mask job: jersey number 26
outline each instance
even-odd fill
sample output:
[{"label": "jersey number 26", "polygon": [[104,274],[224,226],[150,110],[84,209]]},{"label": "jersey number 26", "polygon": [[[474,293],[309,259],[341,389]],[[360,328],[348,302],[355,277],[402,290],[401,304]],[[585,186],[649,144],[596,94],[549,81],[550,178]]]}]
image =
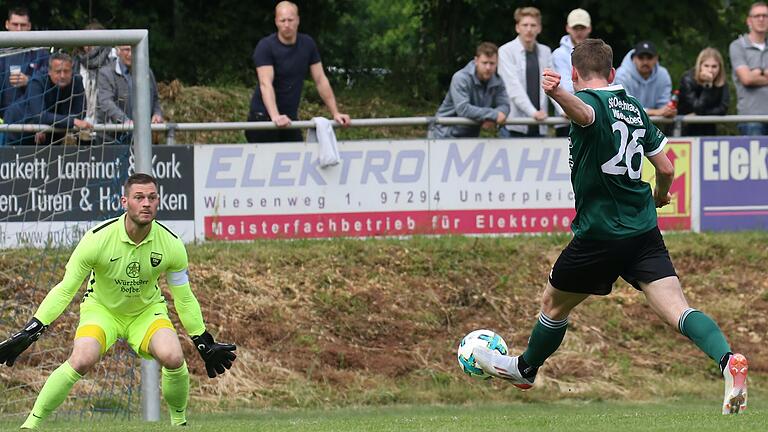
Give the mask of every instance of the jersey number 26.
[{"label": "jersey number 26", "polygon": [[[620,145],[617,154],[601,165],[602,172],[611,175],[623,175],[626,173],[632,179],[636,180],[641,178],[643,158],[643,147],[638,143],[638,139],[644,137],[646,129],[637,129],[632,132],[631,140],[629,140],[629,131],[627,125],[621,121],[617,121],[612,124],[612,132],[619,132]],[[632,165],[632,160],[635,154],[640,154],[639,165],[636,170]],[[624,160],[624,166],[619,164]]]}]

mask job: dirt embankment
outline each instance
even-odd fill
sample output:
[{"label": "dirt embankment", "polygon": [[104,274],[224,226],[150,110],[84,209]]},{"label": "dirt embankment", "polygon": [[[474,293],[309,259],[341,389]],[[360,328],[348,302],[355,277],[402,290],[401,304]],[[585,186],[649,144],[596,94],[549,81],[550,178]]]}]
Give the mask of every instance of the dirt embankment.
[{"label": "dirt embankment", "polygon": [[[193,377],[193,393],[197,398],[213,401],[240,401],[258,406],[312,406],[357,403],[424,402],[464,402],[478,395],[489,398],[501,397],[487,389],[504,389],[501,398],[508,394],[503,384],[469,386],[456,365],[455,350],[459,338],[475,328],[492,328],[504,336],[514,353],[524,346],[538,310],[538,295],[551,265],[567,240],[566,236],[500,238],[418,238],[406,240],[264,242],[241,244],[207,244],[189,247],[191,278],[210,331],[221,340],[237,343],[239,358],[234,369],[220,380],[209,380],[188,338],[181,336]],[[593,397],[636,397],[630,387],[659,385],[653,394],[702,393],[694,383],[664,390],[666,382],[702,381],[704,388],[718,380],[714,365],[684,337],[662,324],[645,303],[642,294],[619,282],[610,297],[590,299],[571,315],[568,334],[559,352],[544,366],[538,386],[557,390],[548,394]],[[719,323],[733,347],[750,355],[752,374],[763,374],[768,368],[765,340],[768,336],[768,233],[669,235],[666,240],[691,305],[708,313]],[[31,264],[7,253],[2,256],[7,268]],[[13,283],[19,290],[30,289],[24,278],[7,279],[2,283]],[[69,345],[70,331],[59,331],[57,344]],[[76,314],[70,313],[57,326],[74,326]]]}]

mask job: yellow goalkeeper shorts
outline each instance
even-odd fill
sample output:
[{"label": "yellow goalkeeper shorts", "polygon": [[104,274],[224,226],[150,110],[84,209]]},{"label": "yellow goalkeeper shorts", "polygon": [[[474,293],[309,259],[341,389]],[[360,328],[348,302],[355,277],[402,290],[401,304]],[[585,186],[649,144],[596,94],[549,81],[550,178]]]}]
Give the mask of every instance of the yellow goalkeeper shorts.
[{"label": "yellow goalkeeper shorts", "polygon": [[149,352],[149,344],[154,333],[161,328],[168,328],[176,332],[169,318],[166,303],[158,303],[150,306],[137,316],[127,316],[115,314],[105,307],[95,302],[81,303],[80,319],[75,338],[86,337],[94,338],[100,343],[102,356],[120,338],[124,339],[139,356],[148,359],[152,358]]}]

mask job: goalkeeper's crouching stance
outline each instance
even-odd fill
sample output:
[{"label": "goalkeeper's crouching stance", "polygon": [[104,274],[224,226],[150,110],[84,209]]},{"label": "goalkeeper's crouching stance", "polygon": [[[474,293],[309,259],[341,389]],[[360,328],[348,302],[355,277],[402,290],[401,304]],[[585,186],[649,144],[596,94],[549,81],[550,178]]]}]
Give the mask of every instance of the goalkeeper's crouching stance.
[{"label": "goalkeeper's crouching stance", "polygon": [[216,343],[205,327],[199,303],[190,289],[187,270],[188,260],[183,242],[166,227],[155,221],[159,201],[157,181],[147,174],[134,174],[126,181],[121,202],[125,212],[122,216],[105,222],[86,233],[70,257],[63,280],[49,292],[32,318],[23,329],[0,344],[0,362],[12,366],[19,355],[41,336],[49,325],[66,309],[85,278],[89,278],[80,309],[80,319],[70,357],[49,376],[21,429],[34,429],[64,401],[74,384],[93,367],[118,338],[124,338],[140,357],[156,359],[162,365],[162,391],[173,425],[186,425],[186,411],[189,393],[189,373],[176,332],[168,316],[166,302],[157,284],[158,278],[165,273],[179,318],[203,359],[209,377],[213,378],[231,367],[235,357],[235,345]]}]

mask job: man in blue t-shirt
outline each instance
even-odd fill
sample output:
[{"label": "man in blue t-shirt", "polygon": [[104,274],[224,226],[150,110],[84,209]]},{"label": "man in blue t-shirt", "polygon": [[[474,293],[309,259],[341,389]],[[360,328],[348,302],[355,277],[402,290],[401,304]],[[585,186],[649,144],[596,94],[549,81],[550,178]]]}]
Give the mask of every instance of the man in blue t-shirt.
[{"label": "man in blue t-shirt", "polygon": [[350,124],[350,116],[338,111],[333,91],[323,69],[318,49],[314,41],[310,36],[298,32],[299,20],[298,7],[292,2],[282,1],[275,7],[275,23],[278,31],[260,40],[255,49],[252,57],[256,68],[259,83],[252,96],[248,121],[272,121],[280,130],[246,130],[247,142],[264,142],[303,141],[301,131],[297,129],[283,129],[290,125],[292,120],[298,120],[298,108],[304,79],[308,70],[316,85],[319,94],[336,122],[345,127]]}]

